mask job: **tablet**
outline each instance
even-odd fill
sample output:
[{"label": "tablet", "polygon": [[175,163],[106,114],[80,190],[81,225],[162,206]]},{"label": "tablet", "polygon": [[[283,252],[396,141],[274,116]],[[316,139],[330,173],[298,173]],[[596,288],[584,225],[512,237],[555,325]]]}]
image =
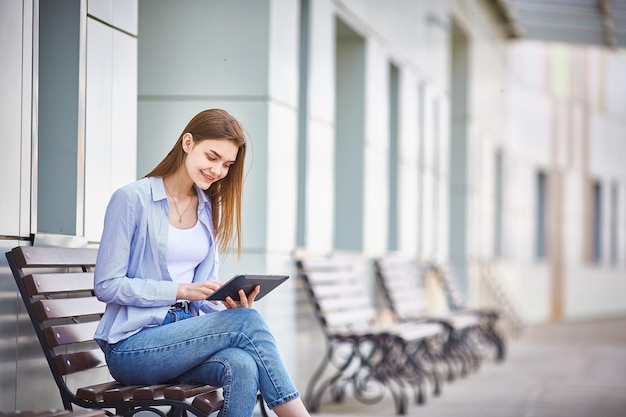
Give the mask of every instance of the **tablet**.
[{"label": "tablet", "polygon": [[229,296],[235,301],[239,300],[239,290],[243,289],[246,295],[249,295],[254,289],[256,285],[260,285],[260,293],[256,296],[255,301],[259,300],[290,277],[286,275],[272,275],[250,274],[243,274],[241,275],[237,275],[232,278],[207,298],[207,300],[220,301],[224,300]]}]

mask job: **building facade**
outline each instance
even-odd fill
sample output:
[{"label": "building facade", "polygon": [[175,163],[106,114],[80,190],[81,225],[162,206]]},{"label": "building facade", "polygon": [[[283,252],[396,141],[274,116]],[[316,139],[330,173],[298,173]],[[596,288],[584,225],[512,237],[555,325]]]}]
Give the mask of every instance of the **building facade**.
[{"label": "building facade", "polygon": [[[166,154],[191,116],[206,108],[223,107],[244,123],[251,141],[244,197],[244,256],[223,255],[222,277],[243,271],[290,273],[293,278],[256,307],[265,314],[301,390],[312,369],[301,363],[311,345],[323,343],[299,294],[293,263],[294,253],[351,256],[366,280],[373,282],[370,259],[390,253],[450,264],[471,304],[493,302],[484,283],[486,271],[528,323],[626,314],[626,214],[626,56],[623,50],[530,41],[509,41],[491,1],[474,0],[422,1],[406,0],[134,0],[3,0],[0,4],[0,87],[2,107],[0,129],[0,249],[31,244],[35,235],[81,236],[88,245],[97,246],[107,201],[113,190],[146,174]],[[60,408],[61,404],[3,257],[0,261],[0,410]],[[38,398],[25,397],[23,386],[42,386]]]}]

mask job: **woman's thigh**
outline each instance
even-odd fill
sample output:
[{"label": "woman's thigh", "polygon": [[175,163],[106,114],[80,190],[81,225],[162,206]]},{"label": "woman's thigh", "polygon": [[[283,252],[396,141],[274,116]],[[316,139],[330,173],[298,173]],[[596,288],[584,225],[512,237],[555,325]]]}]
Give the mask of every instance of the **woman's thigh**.
[{"label": "woman's thigh", "polygon": [[160,383],[172,380],[204,362],[217,352],[227,348],[249,344],[249,335],[259,332],[268,333],[264,322],[258,318],[258,313],[250,309],[234,309],[200,316],[146,329],[108,348],[106,357],[109,368],[115,379],[126,384],[141,383]]}]

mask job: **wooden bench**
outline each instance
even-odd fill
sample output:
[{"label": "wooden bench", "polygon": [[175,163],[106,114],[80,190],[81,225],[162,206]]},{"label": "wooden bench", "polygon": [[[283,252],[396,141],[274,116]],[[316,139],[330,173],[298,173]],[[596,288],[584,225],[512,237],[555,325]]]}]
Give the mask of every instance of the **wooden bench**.
[{"label": "wooden bench", "polygon": [[[206,416],[220,410],[224,404],[220,388],[204,385],[181,384],[141,385],[125,386],[112,380],[108,372],[103,353],[93,340],[93,335],[106,305],[93,296],[93,270],[98,250],[87,248],[72,248],[21,246],[12,249],[6,256],[25,306],[61,396],[64,408],[71,411],[76,406],[86,409],[106,410],[107,415],[115,414],[125,417],[129,417],[140,411],[151,411],[163,417],[177,417],[191,413],[197,416]],[[88,380],[90,385],[71,388],[69,384]]]},{"label": "wooden bench", "polygon": [[[387,303],[397,319],[403,321],[424,321],[441,323],[449,330],[449,336],[444,347],[444,358],[448,364],[448,380],[454,380],[457,374],[466,375],[471,370],[477,369],[481,362],[481,356],[477,346],[473,343],[475,334],[479,332],[481,327],[481,320],[480,316],[471,312],[450,312],[450,314],[436,315],[429,314],[428,303],[424,288],[425,276],[433,271],[429,264],[424,264],[405,258],[391,256],[374,260],[377,281]],[[455,372],[455,368],[459,368],[459,372]]]},{"label": "wooden bench", "polygon": [[506,354],[506,341],[502,334],[498,329],[499,320],[502,316],[502,311],[495,308],[467,308],[464,298],[458,286],[457,280],[452,271],[448,266],[441,264],[434,264],[430,267],[437,275],[445,291],[448,306],[450,310],[459,313],[463,312],[478,315],[481,319],[482,330],[481,334],[485,342],[491,346],[495,351],[495,357],[496,361],[500,362],[504,361]]},{"label": "wooden bench", "polygon": [[436,368],[436,347],[444,332],[441,325],[428,323],[414,324],[376,324],[377,312],[362,279],[353,270],[348,260],[336,258],[305,258],[296,260],[299,279],[303,282],[318,321],[326,338],[326,351],[322,361],[310,379],[304,399],[312,412],[318,411],[322,397],[327,391],[335,402],[340,402],[347,392],[352,392],[356,399],[367,404],[378,402],[389,392],[393,398],[397,414],[404,414],[407,409],[407,390],[413,390],[417,404],[425,401],[424,387],[425,383],[432,383],[435,396],[440,393],[439,374]]}]

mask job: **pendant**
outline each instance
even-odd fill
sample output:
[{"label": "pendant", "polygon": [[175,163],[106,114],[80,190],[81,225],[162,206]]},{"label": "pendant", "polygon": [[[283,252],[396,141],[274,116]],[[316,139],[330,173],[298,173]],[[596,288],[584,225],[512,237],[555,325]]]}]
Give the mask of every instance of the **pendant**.
[{"label": "pendant", "polygon": [[182,223],[182,216],[179,216],[179,224]]}]

